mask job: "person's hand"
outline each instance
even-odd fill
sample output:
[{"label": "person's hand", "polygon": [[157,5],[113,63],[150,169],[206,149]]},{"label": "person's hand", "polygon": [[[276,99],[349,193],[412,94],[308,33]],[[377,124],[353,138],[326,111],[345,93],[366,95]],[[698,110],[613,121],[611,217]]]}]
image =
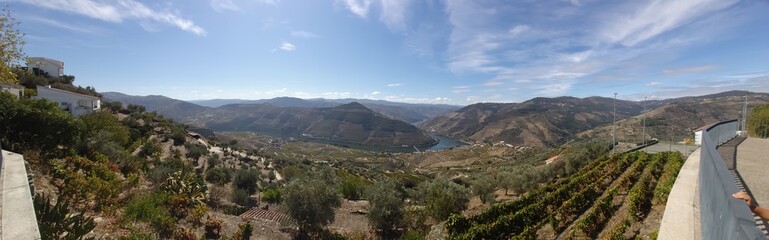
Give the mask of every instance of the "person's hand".
[{"label": "person's hand", "polygon": [[745,192],[743,191],[742,191],[732,194],[732,198],[733,197],[737,199],[741,199],[743,200],[747,203],[751,210],[753,210],[755,207],[751,197]]}]

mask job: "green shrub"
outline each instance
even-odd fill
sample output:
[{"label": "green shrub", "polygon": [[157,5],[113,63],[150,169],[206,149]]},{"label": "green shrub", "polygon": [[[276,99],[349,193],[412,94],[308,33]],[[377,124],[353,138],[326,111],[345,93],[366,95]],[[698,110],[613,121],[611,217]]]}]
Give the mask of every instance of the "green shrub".
[{"label": "green shrub", "polygon": [[123,217],[123,221],[140,221],[149,223],[159,231],[167,231],[170,230],[166,228],[169,223],[173,224],[174,220],[167,210],[166,205],[169,199],[169,195],[165,193],[149,193],[137,196],[129,201],[126,205]]},{"label": "green shrub", "polygon": [[262,200],[269,203],[279,203],[282,201],[282,197],[281,192],[277,189],[267,189],[263,191],[262,192]]},{"label": "green shrub", "polygon": [[250,194],[246,190],[238,188],[234,188],[232,191],[231,196],[231,201],[242,206],[248,206]]},{"label": "green shrub", "polygon": [[260,174],[255,170],[240,169],[236,174],[233,183],[235,187],[241,189],[246,190],[249,194],[256,193],[257,183]]},{"label": "green shrub", "polygon": [[215,168],[210,168],[206,173],[206,181],[213,184],[223,185],[228,183],[230,182],[232,177],[230,171],[227,169],[222,167],[219,167]]}]

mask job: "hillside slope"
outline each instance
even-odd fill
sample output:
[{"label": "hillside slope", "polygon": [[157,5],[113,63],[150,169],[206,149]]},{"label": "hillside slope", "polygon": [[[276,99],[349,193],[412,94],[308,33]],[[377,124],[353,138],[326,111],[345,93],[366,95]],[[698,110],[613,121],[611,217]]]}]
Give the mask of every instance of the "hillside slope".
[{"label": "hillside slope", "polygon": [[[618,120],[616,128],[618,141],[637,142],[642,140],[641,135],[644,131],[647,140],[653,138],[667,140],[672,138],[676,141],[683,141],[684,138],[693,139],[693,130],[707,124],[726,120],[741,119],[745,96],[745,91],[732,91],[702,96],[681,98],[666,102],[659,107],[648,110],[644,115],[639,115],[626,119]],[[611,130],[611,124],[580,133],[578,136],[589,137],[609,138]],[[751,106],[769,103],[769,93],[749,93],[748,100],[748,119]],[[645,132],[642,128],[643,117],[646,117],[646,125]]]},{"label": "hillside slope", "polygon": [[253,131],[295,137],[302,137],[339,143],[397,147],[404,145],[429,146],[437,142],[419,129],[405,122],[388,118],[377,113],[358,103],[354,102],[330,108],[278,107],[266,104],[236,104],[219,107],[210,111],[198,118],[192,119],[191,124],[209,128],[215,131]]},{"label": "hillside slope", "polygon": [[[591,129],[607,123],[611,123],[613,118],[613,98],[591,97],[587,98],[559,97],[557,98],[535,98],[522,103],[478,103],[426,121],[418,126],[429,131],[434,131],[452,137],[476,142],[491,141],[503,141],[513,144],[533,146],[553,146],[564,143],[570,139],[577,133]],[[635,102],[616,100],[617,118],[620,119],[639,114],[642,110],[642,105]]]},{"label": "hillside slope", "polygon": [[102,93],[105,100],[112,101],[117,101],[124,104],[124,106],[130,104],[146,106],[145,107],[147,111],[153,111],[176,120],[181,120],[202,114],[204,112],[210,109],[210,108],[187,102],[158,95],[140,96],[134,96],[116,92],[107,92]]}]

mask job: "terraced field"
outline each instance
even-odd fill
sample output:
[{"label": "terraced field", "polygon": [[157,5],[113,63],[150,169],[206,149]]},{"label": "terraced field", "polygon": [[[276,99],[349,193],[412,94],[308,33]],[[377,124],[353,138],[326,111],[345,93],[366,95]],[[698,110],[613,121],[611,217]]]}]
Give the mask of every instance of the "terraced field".
[{"label": "terraced field", "polygon": [[500,203],[479,214],[467,217],[458,215],[453,216],[445,223],[450,239],[632,239],[638,234],[637,227],[632,229],[635,223],[643,222],[653,205],[664,205],[671,187],[683,162],[683,156],[677,152],[650,154],[642,152],[632,152],[594,160],[569,177],[557,179],[529,192],[516,200]]}]

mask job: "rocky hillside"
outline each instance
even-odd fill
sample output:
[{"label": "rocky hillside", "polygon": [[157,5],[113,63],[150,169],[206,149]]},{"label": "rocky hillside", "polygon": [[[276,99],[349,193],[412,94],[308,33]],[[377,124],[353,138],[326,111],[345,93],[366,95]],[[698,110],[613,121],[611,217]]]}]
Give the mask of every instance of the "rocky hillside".
[{"label": "rocky hillside", "polygon": [[111,101],[117,101],[123,103],[124,107],[129,104],[140,105],[145,106],[147,111],[155,111],[167,117],[177,120],[182,120],[199,115],[211,108],[206,107],[180,100],[158,95],[140,96],[134,96],[116,92],[104,92],[103,95],[104,100]]},{"label": "rocky hillside", "polygon": [[[535,98],[522,103],[480,103],[468,106],[442,116],[431,119],[419,125],[421,128],[448,136],[475,142],[492,141],[504,141],[511,144],[535,146],[552,146],[561,144],[574,138],[575,134],[584,131],[612,122],[613,116],[613,99],[598,97],[581,98],[567,97],[556,98]],[[621,119],[639,114],[642,110],[642,104],[634,102],[617,100],[617,118]]]},{"label": "rocky hillside", "polygon": [[[651,109],[644,114],[621,120],[617,122],[617,137],[619,141],[636,142],[641,141],[641,133],[645,132],[646,139],[656,138],[662,140],[672,139],[681,142],[684,138],[693,139],[693,130],[707,124],[725,120],[742,119],[742,112],[745,101],[745,91],[732,91],[715,94],[693,97],[687,97],[664,102],[661,106]],[[749,93],[748,100],[748,119],[750,112],[750,107],[762,104],[769,103],[769,93]],[[578,136],[606,138],[610,137],[611,124],[580,133]],[[646,129],[642,131],[642,118],[646,116]]]},{"label": "rocky hillside", "polygon": [[369,109],[356,102],[351,103],[329,108],[279,107],[267,104],[236,104],[223,106],[212,110],[197,118],[191,120],[191,124],[209,128],[215,131],[252,131],[285,136],[306,138],[345,144],[354,144],[395,147],[406,145],[429,146],[437,142],[419,129],[405,122],[388,118]]}]

